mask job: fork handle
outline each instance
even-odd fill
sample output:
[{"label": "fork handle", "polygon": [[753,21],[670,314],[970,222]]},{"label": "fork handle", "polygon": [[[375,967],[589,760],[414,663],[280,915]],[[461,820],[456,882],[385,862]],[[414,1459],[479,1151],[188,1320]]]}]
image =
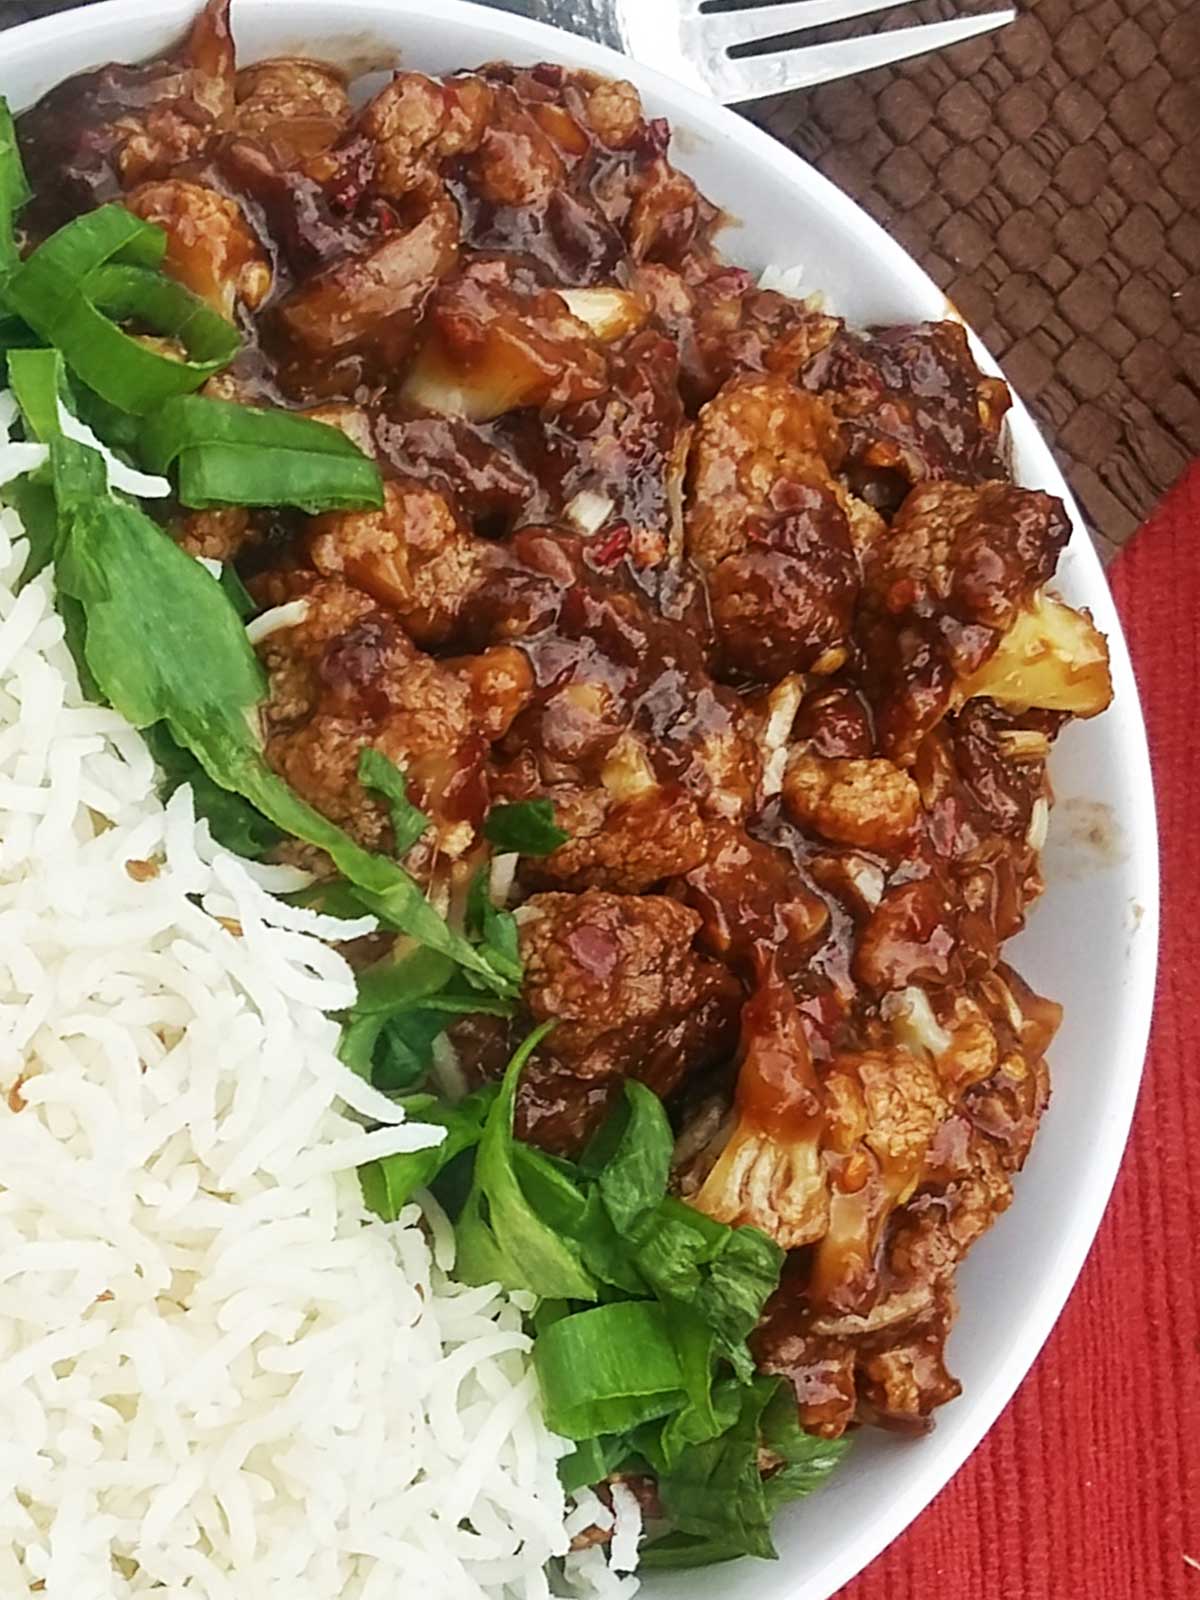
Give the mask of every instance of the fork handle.
[{"label": "fork handle", "polygon": [[533,20],[559,27],[620,51],[624,51],[624,43],[616,18],[616,0],[483,0],[489,6]]}]

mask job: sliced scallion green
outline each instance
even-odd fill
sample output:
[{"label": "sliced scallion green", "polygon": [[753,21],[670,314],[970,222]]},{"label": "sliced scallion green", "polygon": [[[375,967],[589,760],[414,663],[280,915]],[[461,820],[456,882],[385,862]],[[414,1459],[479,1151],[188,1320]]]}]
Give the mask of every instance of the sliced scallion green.
[{"label": "sliced scallion green", "polygon": [[[241,343],[236,329],[188,290],[156,271],[167,244],[164,233],[115,205],[102,207],[63,226],[9,275],[4,289],[8,309],[62,354],[68,366],[104,399],[123,410],[142,415],[175,395],[194,390],[231,360]],[[116,324],[133,317],[158,335],[181,342],[188,359],[176,360],[144,344]]]},{"label": "sliced scallion green", "polygon": [[19,263],[14,230],[14,217],[32,194],[24,171],[12,115],[6,100],[0,95],[0,279]]},{"label": "sliced scallion green", "polygon": [[376,465],[337,428],[282,410],[260,409],[189,394],[169,401],[143,423],[138,450],[149,470],[164,473],[177,465],[179,499],[195,510],[219,505],[292,506],[311,513],[382,506],[383,486]]}]

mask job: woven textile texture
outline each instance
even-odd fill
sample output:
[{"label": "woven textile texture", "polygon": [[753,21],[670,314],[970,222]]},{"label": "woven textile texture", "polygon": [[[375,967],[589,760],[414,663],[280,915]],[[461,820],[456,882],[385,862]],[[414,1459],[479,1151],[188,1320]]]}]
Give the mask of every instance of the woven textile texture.
[{"label": "woven textile texture", "polygon": [[[753,114],[864,205],[919,259],[997,356],[1047,431],[1106,556],[1125,540],[1200,448],[1200,0],[1015,0],[1024,12],[1012,28],[952,50],[755,107]],[[953,0],[920,0],[920,4],[839,30],[845,33],[950,13]],[[0,0],[0,26],[60,8],[59,0]]]},{"label": "woven textile texture", "polygon": [[[1200,449],[1200,2],[1187,0],[1015,0],[1023,13],[1012,27],[949,51],[768,103],[754,114],[859,201],[922,263],[992,350],[1047,432],[1106,554],[1128,537]],[[945,0],[926,0],[883,22],[951,14]]]}]

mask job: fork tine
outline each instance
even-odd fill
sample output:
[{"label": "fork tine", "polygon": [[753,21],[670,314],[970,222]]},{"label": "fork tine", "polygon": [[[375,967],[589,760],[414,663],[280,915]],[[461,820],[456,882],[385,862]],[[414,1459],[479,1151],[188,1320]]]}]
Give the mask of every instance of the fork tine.
[{"label": "fork tine", "polygon": [[862,16],[900,4],[904,0],[789,0],[789,2],[718,14],[700,14],[685,29],[698,42],[702,42],[705,53],[752,43]]},{"label": "fork tine", "polygon": [[1015,20],[1016,12],[1010,9],[823,44],[793,48],[734,61],[722,54],[705,62],[712,91],[726,103],[749,100],[812,86],[951,45],[1004,26]]}]

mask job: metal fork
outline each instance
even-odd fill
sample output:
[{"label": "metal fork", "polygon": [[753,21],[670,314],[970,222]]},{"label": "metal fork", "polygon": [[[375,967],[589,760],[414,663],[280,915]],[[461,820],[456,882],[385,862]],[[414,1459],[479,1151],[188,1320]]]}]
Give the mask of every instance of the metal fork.
[{"label": "metal fork", "polygon": [[829,43],[787,47],[746,55],[744,49],[824,25],[866,15],[896,5],[896,0],[751,0],[732,10],[712,11],[712,0],[484,0],[502,9],[555,25],[621,51],[725,103],[741,102],[822,83],[935,50],[1004,26],[1016,19],[1014,9],[995,11]]}]

